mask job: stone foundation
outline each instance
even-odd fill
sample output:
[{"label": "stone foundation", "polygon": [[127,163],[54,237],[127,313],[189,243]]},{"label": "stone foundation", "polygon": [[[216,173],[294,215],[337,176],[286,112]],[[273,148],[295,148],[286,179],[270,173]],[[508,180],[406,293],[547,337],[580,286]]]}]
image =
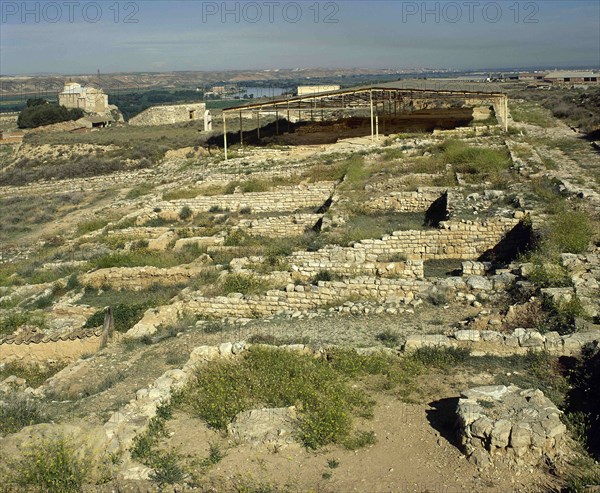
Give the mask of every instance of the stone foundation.
[{"label": "stone foundation", "polygon": [[524,390],[512,385],[508,387],[500,385],[474,388],[463,392],[458,402],[457,415],[459,426],[458,433],[466,454],[479,466],[486,466],[497,460],[515,461],[519,464],[528,464],[535,465],[546,457],[555,457],[559,452],[566,433],[566,427],[560,420],[561,411],[539,390],[530,389]]}]

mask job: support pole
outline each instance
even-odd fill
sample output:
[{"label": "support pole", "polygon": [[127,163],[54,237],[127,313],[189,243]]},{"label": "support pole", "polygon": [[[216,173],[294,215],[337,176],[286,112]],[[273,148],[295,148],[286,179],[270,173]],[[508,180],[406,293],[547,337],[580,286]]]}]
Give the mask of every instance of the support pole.
[{"label": "support pole", "polygon": [[225,112],[222,113],[223,121],[223,127],[224,147],[224,154],[225,160],[228,160],[227,143],[227,136],[226,119]]},{"label": "support pole", "polygon": [[508,98],[506,95],[504,98],[504,120],[505,120],[504,124],[504,128],[505,132],[508,132]]},{"label": "support pole", "polygon": [[376,140],[379,141],[379,119],[377,114],[375,117],[376,135]]},{"label": "support pole", "polygon": [[288,98],[287,105],[287,131],[289,134],[290,130],[290,105],[289,100]]},{"label": "support pole", "polygon": [[261,140],[260,139],[260,109],[257,113],[257,139]]},{"label": "support pole", "polygon": [[371,133],[371,141],[374,142],[374,120],[373,99],[373,93],[371,89],[370,94],[370,113]]},{"label": "support pole", "polygon": [[240,145],[243,146],[243,128],[242,117],[242,113],[240,110],[239,115],[239,119],[240,131],[239,129],[240,135]]}]

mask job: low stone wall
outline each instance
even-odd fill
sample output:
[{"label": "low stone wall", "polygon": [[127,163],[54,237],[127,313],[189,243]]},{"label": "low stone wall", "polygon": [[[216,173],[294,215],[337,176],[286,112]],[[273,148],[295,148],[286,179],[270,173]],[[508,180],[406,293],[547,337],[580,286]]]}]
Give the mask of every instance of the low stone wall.
[{"label": "low stone wall", "polygon": [[100,269],[92,272],[82,274],[77,278],[82,285],[92,287],[98,289],[104,286],[109,286],[113,289],[120,290],[141,290],[146,289],[154,285],[174,285],[186,283],[192,278],[196,276],[207,268],[201,263],[194,263],[192,264],[186,264],[171,268],[143,267],[129,267]]},{"label": "low stone wall", "polygon": [[456,411],[461,444],[468,457],[480,467],[488,466],[498,459],[524,465],[536,465],[540,462],[556,456],[560,451],[566,436],[567,427],[560,420],[561,411],[538,389],[522,389],[513,385],[508,386],[498,385],[473,388],[462,393]]},{"label": "low stone wall", "polygon": [[332,246],[313,252],[295,252],[289,258],[291,265],[291,270],[305,277],[312,277],[322,271],[327,271],[344,276],[367,275],[392,275],[407,278],[420,279],[424,277],[424,268],[422,260],[388,261],[384,258],[385,255],[375,256],[370,255],[362,248]]},{"label": "low stone wall", "polygon": [[414,279],[392,279],[368,277],[358,277],[341,281],[325,282],[320,280],[318,285],[303,286],[290,284],[285,290],[268,290],[265,295],[246,296],[240,293],[233,293],[227,296],[219,296],[211,298],[191,294],[186,301],[178,301],[172,304],[150,309],[146,312],[141,320],[127,332],[127,337],[140,337],[155,333],[158,326],[173,323],[185,313],[190,312],[201,317],[222,319],[226,317],[241,318],[258,318],[286,312],[303,312],[330,305],[338,305],[349,299],[372,299],[383,303],[390,302],[402,302],[407,303],[414,299],[416,295],[427,290],[431,283]]},{"label": "low stone wall", "polygon": [[59,361],[75,361],[85,354],[92,354],[96,352],[100,349],[101,336],[100,330],[92,331],[86,336],[45,341],[24,343],[4,342],[0,344],[0,362],[5,363],[16,361],[42,363],[50,360]]},{"label": "low stone wall", "polygon": [[239,193],[226,195],[202,196],[191,199],[185,199],[161,202],[155,206],[166,212],[179,212],[183,206],[187,206],[194,212],[207,212],[212,209],[217,208],[223,210],[238,211],[247,207],[253,212],[270,212],[274,211],[291,212],[302,209],[320,207],[332,194],[335,187],[335,182],[320,182],[315,184],[284,187],[280,187],[275,190],[266,192]]},{"label": "low stone wall", "polygon": [[[424,212],[447,191],[447,188],[441,187],[429,187],[427,188],[420,188],[416,191],[393,192],[374,199],[365,204],[368,209],[378,211],[415,212]],[[447,201],[450,202],[450,196]]]},{"label": "low stone wall", "polygon": [[224,236],[216,236],[202,237],[191,237],[178,239],[175,243],[173,249],[177,251],[182,249],[189,245],[195,245],[199,247],[206,247],[219,245],[223,245],[225,238]]},{"label": "low stone wall", "polygon": [[517,328],[512,333],[502,333],[490,330],[456,330],[453,335],[435,334],[420,334],[412,335],[407,338],[403,347],[403,351],[413,351],[423,347],[437,347],[442,348],[449,347],[468,348],[473,356],[491,355],[496,356],[524,355],[531,351],[537,352],[544,351],[551,354],[568,356],[579,354],[584,345],[600,341],[600,332],[578,332],[571,334],[561,335],[555,331],[544,334],[532,329]]},{"label": "low stone wall", "polygon": [[441,222],[441,229],[398,231],[379,239],[364,239],[350,247],[329,246],[314,252],[294,252],[289,258],[293,270],[310,277],[323,269],[350,275],[357,272],[370,272],[383,273],[382,269],[388,262],[399,256],[405,256],[410,261],[402,262],[394,262],[398,265],[392,270],[401,276],[423,278],[423,264],[415,261],[420,260],[459,258],[475,258],[497,245],[510,230],[519,222],[515,219],[499,218],[480,223],[468,222]]},{"label": "low stone wall", "polygon": [[278,216],[256,219],[244,219],[240,220],[237,226],[246,233],[253,236],[278,237],[285,237],[302,235],[307,230],[315,226],[322,217],[322,214],[312,214],[297,214],[285,216]]}]

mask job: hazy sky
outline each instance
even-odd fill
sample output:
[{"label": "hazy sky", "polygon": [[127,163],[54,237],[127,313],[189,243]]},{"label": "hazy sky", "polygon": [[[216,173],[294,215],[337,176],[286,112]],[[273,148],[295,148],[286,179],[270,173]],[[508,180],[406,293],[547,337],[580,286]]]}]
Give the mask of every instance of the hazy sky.
[{"label": "hazy sky", "polygon": [[239,2],[168,1],[39,1],[31,2],[0,0],[0,75],[44,72],[79,73],[107,72],[319,67],[409,68],[414,67],[455,68],[477,68],[539,66],[571,66],[600,67],[600,1],[554,0],[522,1],[377,1],[297,2],[275,1]]}]

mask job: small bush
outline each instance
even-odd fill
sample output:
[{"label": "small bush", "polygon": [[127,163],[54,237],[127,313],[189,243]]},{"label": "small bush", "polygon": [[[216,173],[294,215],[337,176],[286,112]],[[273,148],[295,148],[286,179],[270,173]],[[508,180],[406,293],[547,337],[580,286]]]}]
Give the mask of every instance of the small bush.
[{"label": "small bush", "polygon": [[410,358],[426,367],[434,367],[442,369],[448,369],[453,367],[460,363],[464,363],[469,356],[471,350],[464,348],[447,348],[423,347],[410,354]]},{"label": "small bush", "polygon": [[224,280],[221,285],[222,292],[225,294],[235,293],[250,294],[259,294],[263,293],[269,289],[269,283],[252,275],[242,274],[229,274]]},{"label": "small bush", "polygon": [[150,183],[142,183],[137,185],[130,189],[126,195],[126,199],[133,200],[145,195],[149,194],[154,189],[154,185]]},{"label": "small bush", "polygon": [[471,147],[461,141],[455,140],[450,140],[441,145],[442,156],[445,162],[452,164],[458,172],[468,174],[492,174],[507,170],[511,164],[510,158],[507,152],[489,148],[477,147]]},{"label": "small bush", "polygon": [[4,435],[14,433],[27,426],[48,421],[43,405],[39,401],[15,392],[3,397],[4,404],[0,406],[0,434]]},{"label": "small bush", "polygon": [[181,483],[185,476],[184,471],[180,464],[180,457],[171,451],[166,453],[159,454],[153,459],[152,464],[153,470],[149,478],[160,486],[163,486],[167,484],[174,484]]},{"label": "small bush", "polygon": [[[123,304],[117,304],[112,307],[113,312],[114,330],[121,333],[126,332],[136,324],[142,317],[144,313],[151,305],[147,303],[126,304],[122,303]],[[83,327],[92,328],[102,326],[104,322],[105,314],[105,309],[100,309],[91,316],[90,316]]]},{"label": "small bush", "polygon": [[334,281],[339,279],[340,277],[337,275],[326,270],[320,270],[311,280],[311,284],[317,284],[319,281],[328,282]]},{"label": "small bush", "polygon": [[69,291],[79,288],[80,286],[78,279],[78,277],[76,273],[72,273],[69,277],[66,284],[66,290]]},{"label": "small bush", "polygon": [[224,246],[239,246],[243,244],[247,239],[247,235],[240,230],[237,229],[230,232],[227,236],[224,242]]},{"label": "small bush", "polygon": [[16,467],[13,480],[18,484],[25,487],[33,486],[49,493],[76,493],[81,491],[89,475],[91,468],[88,460],[77,455],[72,444],[64,437],[41,439],[23,452]]},{"label": "small bush", "polygon": [[392,331],[388,329],[376,335],[376,339],[381,342],[387,347],[393,348],[399,346],[399,335]]},{"label": "small bush", "polygon": [[560,265],[551,261],[543,261],[546,260],[542,255],[535,255],[530,257],[534,262],[533,268],[527,277],[537,288],[569,287],[572,283],[571,278],[567,270]]},{"label": "small bush", "polygon": [[366,446],[376,444],[376,437],[374,432],[357,431],[343,441],[343,446],[350,450],[357,450]]},{"label": "small bush", "polygon": [[191,208],[188,206],[183,206],[180,211],[179,214],[179,219],[182,220],[186,220],[193,216],[191,215],[193,214]]},{"label": "small bush", "polygon": [[13,312],[0,318],[0,335],[12,334],[14,332],[20,327],[24,325],[32,325],[42,329],[46,327],[46,323],[43,317],[39,315],[35,315],[30,312]]},{"label": "small bush", "polygon": [[225,456],[218,443],[209,443],[209,456],[201,462],[205,466],[209,466],[214,465],[220,462]]},{"label": "small bush", "polygon": [[46,363],[43,366],[38,364],[25,364],[17,362],[5,363],[0,372],[0,381],[12,375],[25,379],[29,387],[36,388],[45,382],[49,378],[60,371],[66,366],[65,362]]},{"label": "small bush", "polygon": [[93,219],[78,224],[77,229],[77,235],[82,235],[96,231],[105,227],[109,222],[107,219]]},{"label": "small bush", "polygon": [[201,190],[194,188],[183,188],[181,189],[169,190],[163,194],[163,200],[167,201],[196,198],[201,192]]},{"label": "small bush", "polygon": [[[339,443],[350,434],[353,412],[367,414],[373,405],[363,392],[352,388],[347,384],[343,373],[327,361],[276,349],[260,347],[254,347],[238,361],[220,361],[198,370],[193,380],[183,391],[183,402],[211,426],[223,430],[238,413],[259,406],[281,407],[301,404],[302,408],[299,435],[306,448],[317,448],[328,443]],[[343,353],[338,353],[337,362],[343,361]]]},{"label": "small bush", "polygon": [[572,253],[577,254],[585,252],[591,243],[594,233],[589,217],[585,214],[581,212],[570,211],[558,214],[553,217],[547,230],[544,239],[548,248],[559,253]]}]

